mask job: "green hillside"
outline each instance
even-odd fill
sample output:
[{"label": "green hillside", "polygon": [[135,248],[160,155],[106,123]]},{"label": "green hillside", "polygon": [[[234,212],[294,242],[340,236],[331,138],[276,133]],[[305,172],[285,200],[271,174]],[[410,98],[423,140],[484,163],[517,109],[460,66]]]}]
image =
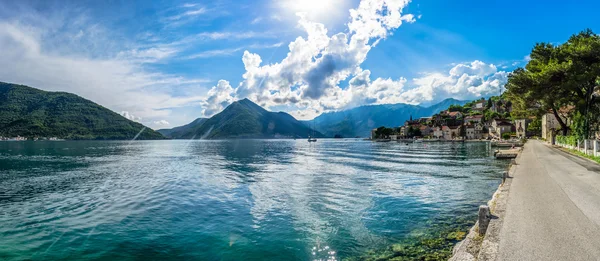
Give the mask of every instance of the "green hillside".
[{"label": "green hillside", "polygon": [[244,99],[233,103],[226,108],[221,112],[208,119],[201,124],[196,124],[187,131],[171,137],[180,139],[201,138],[211,139],[232,138],[289,138],[291,137],[304,138],[314,134],[315,137],[322,137],[322,134],[315,132],[288,114],[283,112],[270,112],[247,99]]},{"label": "green hillside", "polygon": [[143,129],[137,139],[161,139],[165,137],[141,124],[129,120],[114,112],[95,103],[73,94],[62,92],[48,92],[25,86],[0,82],[0,136],[11,137],[19,136],[28,137],[56,137],[66,139],[132,139]]}]

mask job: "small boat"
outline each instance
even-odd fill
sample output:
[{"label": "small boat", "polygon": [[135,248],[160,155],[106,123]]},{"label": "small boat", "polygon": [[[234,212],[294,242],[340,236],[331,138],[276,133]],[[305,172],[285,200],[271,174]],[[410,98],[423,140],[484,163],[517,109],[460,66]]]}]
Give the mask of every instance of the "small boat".
[{"label": "small boat", "polygon": [[317,139],[315,138],[313,138],[309,136],[308,138],[308,142],[317,142]]}]

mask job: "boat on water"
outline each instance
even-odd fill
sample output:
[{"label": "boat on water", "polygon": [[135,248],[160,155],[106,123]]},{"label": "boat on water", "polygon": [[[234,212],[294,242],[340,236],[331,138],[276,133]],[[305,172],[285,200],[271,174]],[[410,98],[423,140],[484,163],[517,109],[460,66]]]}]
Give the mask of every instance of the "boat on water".
[{"label": "boat on water", "polygon": [[308,142],[317,142],[317,139],[315,138],[313,138],[309,136],[308,138]]}]

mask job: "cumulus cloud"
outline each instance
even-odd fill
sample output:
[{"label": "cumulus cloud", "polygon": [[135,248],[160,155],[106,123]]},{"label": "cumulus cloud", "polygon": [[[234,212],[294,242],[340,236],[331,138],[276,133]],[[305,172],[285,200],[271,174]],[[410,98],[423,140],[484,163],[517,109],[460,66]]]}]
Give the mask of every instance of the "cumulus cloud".
[{"label": "cumulus cloud", "polygon": [[475,61],[471,63],[459,64],[450,69],[447,74],[437,73],[432,73],[419,78],[412,79],[415,87],[403,93],[400,100],[407,103],[416,104],[425,102],[438,101],[447,98],[473,99],[485,96],[498,95],[504,91],[504,86],[507,80],[508,73],[504,71],[500,71],[492,64],[486,64],[480,61]]},{"label": "cumulus cloud", "polygon": [[[262,59],[258,54],[245,51],[242,58],[245,69],[243,80],[235,89],[225,88],[223,96],[216,93],[221,89],[213,87],[211,97],[228,97],[224,100],[238,99],[247,97],[265,107],[286,106],[293,108],[292,115],[305,119],[326,111],[337,110],[368,104],[407,103],[415,104],[436,101],[450,97],[468,99],[497,94],[501,92],[508,74],[498,70],[495,65],[477,61],[455,64],[447,73],[431,73],[411,80],[401,77],[396,79],[388,78],[371,79],[371,70],[360,68],[371,49],[391,34],[404,23],[416,21],[412,14],[403,14],[403,10],[410,0],[363,0],[356,9],[351,9],[347,32],[331,34],[323,24],[309,21],[304,14],[299,14],[298,26],[306,32],[306,37],[298,37],[288,45],[289,52],[285,58],[276,63],[264,64]],[[215,112],[223,108],[223,103],[211,107],[206,113]],[[347,85],[339,86],[346,81]]]},{"label": "cumulus cloud", "polygon": [[127,111],[123,111],[119,114],[124,117],[132,121],[139,122],[141,122],[142,118],[138,117],[135,116]]},{"label": "cumulus cloud", "polygon": [[204,103],[203,115],[212,115],[218,112],[233,102],[235,98],[233,96],[234,90],[231,86],[229,82],[225,80],[220,80],[217,85],[211,88],[208,93],[208,97]]},{"label": "cumulus cloud", "polygon": [[[356,102],[361,99],[366,101],[378,95],[372,94],[363,97],[353,98],[353,93],[360,93],[360,88],[367,89],[371,85],[353,88],[340,88],[339,83],[363,71],[360,66],[366,58],[368,53],[380,40],[384,39],[404,22],[413,22],[413,15],[402,15],[402,11],[409,1],[400,0],[363,0],[356,9],[349,10],[351,20],[348,26],[348,33],[339,33],[329,36],[328,31],[323,24],[310,21],[303,14],[299,14],[298,26],[306,32],[307,37],[299,37],[288,45],[289,52],[283,60],[277,63],[261,65],[262,61],[261,56],[246,51],[242,58],[246,71],[243,75],[243,80],[236,89],[236,97],[241,98],[248,97],[267,107],[276,105],[289,104],[307,109],[311,108],[318,112],[342,108],[352,101]],[[382,91],[391,91],[385,83],[390,83],[396,87],[402,86],[404,80],[397,82],[387,79],[377,79],[375,87]]]},{"label": "cumulus cloud", "polygon": [[156,121],[152,122],[155,124],[153,125],[164,127],[164,126],[168,126],[171,124],[168,121],[164,120],[158,120],[160,121]]}]

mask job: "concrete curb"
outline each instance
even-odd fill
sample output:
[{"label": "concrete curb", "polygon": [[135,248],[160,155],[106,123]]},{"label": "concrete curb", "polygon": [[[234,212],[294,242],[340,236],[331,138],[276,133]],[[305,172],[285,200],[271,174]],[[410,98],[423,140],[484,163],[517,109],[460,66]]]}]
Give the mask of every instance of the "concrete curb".
[{"label": "concrete curb", "polygon": [[509,191],[512,183],[512,179],[520,161],[521,154],[520,152],[516,159],[517,164],[509,167],[508,172],[509,178],[502,184],[498,187],[491,200],[487,202],[492,214],[492,218],[488,226],[484,237],[480,236],[478,229],[479,224],[477,223],[471,228],[466,238],[455,246],[453,250],[453,256],[448,260],[455,261],[490,260],[496,260],[500,242],[500,233],[505,216]]}]

